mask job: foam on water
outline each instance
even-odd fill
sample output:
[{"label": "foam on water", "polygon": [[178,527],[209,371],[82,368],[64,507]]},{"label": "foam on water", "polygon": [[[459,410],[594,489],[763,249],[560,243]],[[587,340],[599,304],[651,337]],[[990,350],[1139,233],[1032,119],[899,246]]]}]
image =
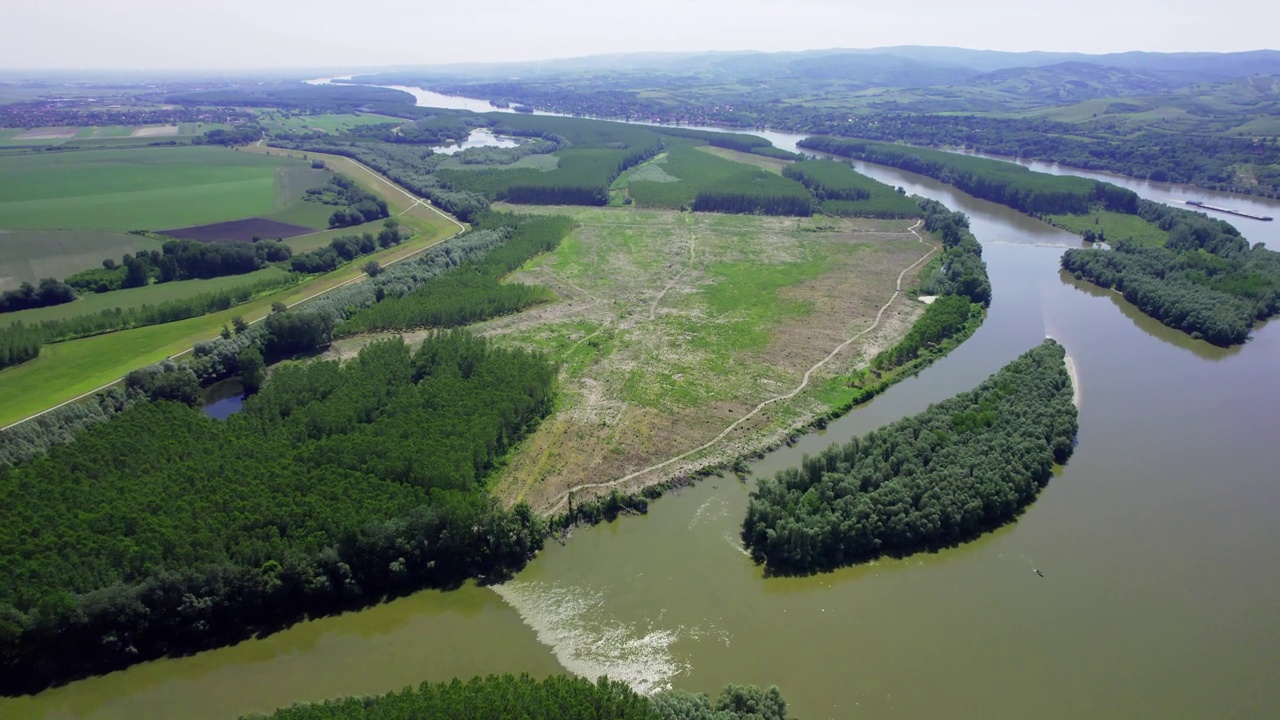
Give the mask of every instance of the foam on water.
[{"label": "foam on water", "polygon": [[661,627],[665,609],[644,628],[635,623],[623,622],[610,613],[604,594],[591,588],[534,581],[515,580],[493,588],[535,632],[539,641],[550,647],[560,664],[575,675],[590,679],[605,675],[625,682],[638,692],[648,694],[669,689],[675,676],[688,669],[688,664],[675,658],[671,646],[683,636],[694,640],[702,634],[699,628]]}]

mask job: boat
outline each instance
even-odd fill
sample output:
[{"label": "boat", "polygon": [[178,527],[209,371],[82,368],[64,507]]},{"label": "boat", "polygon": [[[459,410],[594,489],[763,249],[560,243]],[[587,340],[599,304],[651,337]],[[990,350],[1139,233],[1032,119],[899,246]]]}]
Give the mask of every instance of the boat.
[{"label": "boat", "polygon": [[1194,200],[1185,200],[1185,204],[1201,209],[1214,211],[1238,216],[1261,221],[1273,221],[1274,217],[1258,215],[1223,207],[1217,206]]}]

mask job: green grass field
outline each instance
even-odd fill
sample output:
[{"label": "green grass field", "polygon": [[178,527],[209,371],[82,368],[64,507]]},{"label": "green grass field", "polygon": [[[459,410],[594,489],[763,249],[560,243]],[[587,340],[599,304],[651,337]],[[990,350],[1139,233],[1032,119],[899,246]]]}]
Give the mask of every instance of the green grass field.
[{"label": "green grass field", "polygon": [[0,231],[0,291],[16,288],[21,282],[33,282],[46,277],[63,278],[80,271],[100,266],[102,260],[110,257],[118,260],[125,253],[133,254],[143,250],[159,250],[162,243],[149,238],[117,232],[24,230],[20,231]]},{"label": "green grass field", "polygon": [[462,162],[455,156],[442,161],[438,169],[453,170],[480,170],[507,169],[511,170],[532,169],[541,172],[549,172],[558,168],[560,158],[551,154],[536,154],[524,156],[515,162],[503,165],[466,164]]},{"label": "green grass field", "polygon": [[0,156],[0,230],[32,229],[101,230],[161,229],[197,225],[258,216],[274,212],[284,205],[278,189],[277,168],[294,167],[310,168],[306,161],[274,155],[269,156],[212,147],[167,147]]},{"label": "green grass field", "polygon": [[1070,232],[1081,234],[1088,230],[1101,231],[1107,240],[1113,242],[1124,239],[1131,239],[1145,246],[1162,246],[1168,241],[1168,233],[1137,216],[1107,211],[1097,211],[1088,215],[1051,215],[1047,217],[1050,223]]},{"label": "green grass field", "polygon": [[128,310],[146,305],[157,305],[163,302],[223,291],[271,278],[283,277],[287,272],[275,267],[269,267],[247,274],[203,280],[190,280],[150,285],[104,293],[93,293],[82,295],[78,300],[60,305],[0,314],[0,328],[16,322],[35,324],[48,320],[58,320],[78,316],[98,313],[104,310],[119,308]]},{"label": "green grass field", "polygon": [[259,118],[262,125],[272,132],[304,132],[310,130],[320,130],[330,134],[356,127],[367,125],[393,123],[403,124],[409,121],[402,118],[373,114],[343,114],[327,113],[315,115],[292,115],[273,110],[259,112]]}]

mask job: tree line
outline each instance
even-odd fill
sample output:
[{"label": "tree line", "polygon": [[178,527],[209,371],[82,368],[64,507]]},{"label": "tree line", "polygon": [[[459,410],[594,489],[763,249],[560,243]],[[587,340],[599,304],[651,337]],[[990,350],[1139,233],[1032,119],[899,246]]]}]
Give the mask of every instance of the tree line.
[{"label": "tree line", "polygon": [[900,555],[952,545],[1012,520],[1028,505],[1051,476],[1054,463],[1065,463],[1073,449],[1078,424],[1071,381],[1064,364],[1065,350],[1051,338],[1017,359],[975,388],[843,445],[834,445],[815,457],[806,457],[799,468],[783,469],[775,478],[763,480],[752,494],[741,536],[755,559],[775,574],[809,574],[869,560],[884,555]]},{"label": "tree line", "polygon": [[307,274],[316,274],[330,272],[345,263],[380,250],[396,246],[403,241],[404,236],[397,219],[387,218],[377,236],[367,232],[357,235],[340,236],[331,240],[329,244],[321,248],[292,256],[289,267],[295,272]]},{"label": "tree line", "polygon": [[252,243],[225,241],[204,242],[187,239],[170,239],[163,243],[161,250],[142,250],[135,254],[125,254],[119,263],[110,258],[103,261],[101,267],[79,272],[68,277],[65,282],[77,291],[99,293],[144,286],[154,281],[158,284],[183,280],[202,279],[244,274],[258,270],[267,264],[288,260],[293,255],[290,247],[282,242],[265,240]]},{"label": "tree line", "polygon": [[[282,366],[238,414],[217,422],[193,407],[166,401],[141,403],[86,431],[73,443],[27,463],[0,471],[0,569],[9,580],[0,591],[0,687],[11,692],[172,653],[184,653],[244,637],[254,631],[425,587],[447,587],[473,576],[501,577],[520,567],[541,545],[546,527],[525,505],[506,511],[484,492],[481,481],[501,455],[552,407],[556,367],[540,355],[501,349],[461,331],[429,336],[415,352],[398,339],[368,345],[351,363],[315,362]],[[155,382],[176,384],[160,372]]]},{"label": "tree line", "polygon": [[11,312],[63,304],[75,300],[76,296],[74,289],[66,283],[55,278],[45,278],[40,280],[36,287],[25,281],[16,289],[0,293],[0,313]]},{"label": "tree line", "polygon": [[0,369],[20,364],[38,356],[43,343],[41,330],[37,327],[29,327],[19,322],[0,330]]},{"label": "tree line", "polygon": [[727,685],[714,702],[706,695],[670,690],[647,697],[634,691],[625,683],[602,677],[595,681],[556,674],[540,681],[526,676],[503,675],[426,684],[376,697],[348,698],[283,708],[268,716],[252,716],[241,720],[387,720],[409,718],[416,720],[489,720],[497,718],[527,720],[787,720],[787,703],[777,688]]},{"label": "tree line", "polygon": [[1139,197],[1134,192],[1111,184],[1075,176],[1038,173],[1017,164],[941,151],[875,142],[815,136],[806,138],[797,144],[803,148],[895,167],[938,179],[976,197],[993,201],[1032,215],[1065,214],[1087,214],[1095,204],[1117,212],[1136,214]]},{"label": "tree line", "polygon": [[555,249],[572,227],[572,220],[564,216],[524,217],[493,213],[477,224],[478,229],[502,228],[510,235],[503,244],[478,259],[459,264],[456,270],[403,295],[386,297],[352,315],[337,330],[338,334],[430,327],[449,328],[519,311],[533,304],[553,299],[554,295],[546,288],[518,283],[501,283],[502,278],[536,255]]}]

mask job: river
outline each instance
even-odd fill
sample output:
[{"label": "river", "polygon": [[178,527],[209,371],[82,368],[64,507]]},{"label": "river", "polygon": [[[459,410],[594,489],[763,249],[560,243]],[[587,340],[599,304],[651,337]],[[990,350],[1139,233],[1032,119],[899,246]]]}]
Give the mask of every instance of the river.
[{"label": "river", "polygon": [[[578,531],[566,545],[552,544],[507,586],[416,594],[369,610],[303,623],[270,637],[189,657],[148,663],[25,698],[0,700],[2,718],[151,718],[212,720],[340,695],[382,693],[425,680],[503,672],[609,674],[646,690],[671,686],[714,693],[726,683],[779,684],[798,718],[1205,718],[1280,717],[1280,566],[1272,557],[1280,538],[1279,380],[1280,322],[1261,328],[1244,348],[1223,350],[1175,333],[1141,315],[1117,295],[1075,283],[1058,270],[1058,256],[1079,239],[1019,213],[896,169],[857,164],[861,171],[967,213],[988,261],[994,292],[989,318],[974,337],[937,364],[828,427],[751,465],[753,474],[769,474],[832,442],[868,431],[973,386],[1049,334],[1063,342],[1080,372],[1080,443],[1073,457],[1018,522],[960,548],[801,579],[766,579],[743,553],[736,538],[751,483],[715,477],[653,504],[649,515]],[[780,147],[796,136],[770,135]]]}]

